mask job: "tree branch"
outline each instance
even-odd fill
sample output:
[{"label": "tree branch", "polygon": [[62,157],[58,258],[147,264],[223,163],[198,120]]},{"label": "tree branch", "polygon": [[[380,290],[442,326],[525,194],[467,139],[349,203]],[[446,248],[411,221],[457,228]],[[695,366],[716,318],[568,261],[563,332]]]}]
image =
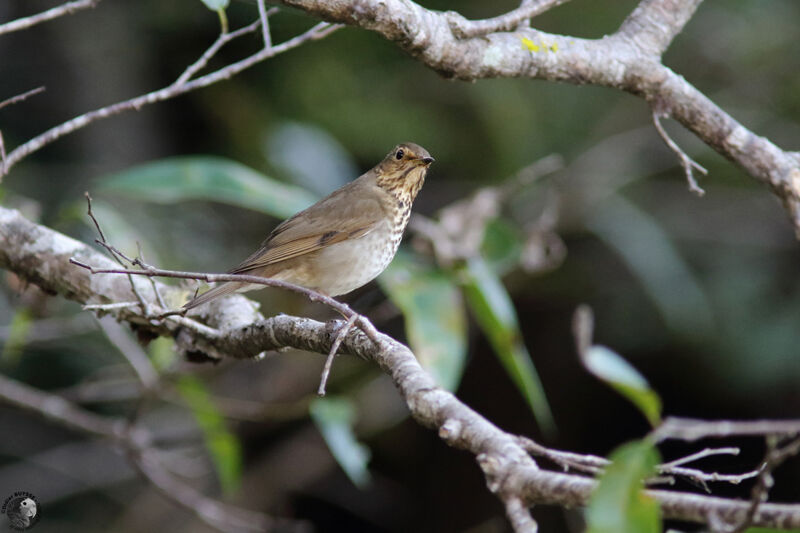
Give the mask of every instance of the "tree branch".
[{"label": "tree branch", "polygon": [[621,26],[618,33],[629,38],[632,44],[641,49],[643,53],[657,57],[661,56],[675,37],[681,32],[696,10],[702,0],[642,0]]}]

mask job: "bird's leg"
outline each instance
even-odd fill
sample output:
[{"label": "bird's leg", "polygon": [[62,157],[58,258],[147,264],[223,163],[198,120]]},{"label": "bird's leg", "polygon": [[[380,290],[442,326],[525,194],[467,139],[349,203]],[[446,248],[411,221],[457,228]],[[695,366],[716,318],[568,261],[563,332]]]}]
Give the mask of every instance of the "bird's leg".
[{"label": "bird's leg", "polygon": [[332,345],[324,366],[319,387],[317,392],[320,397],[325,396],[326,392],[326,386],[333,362],[339,347],[346,336],[359,316],[357,313],[353,313],[343,325],[339,329]]}]

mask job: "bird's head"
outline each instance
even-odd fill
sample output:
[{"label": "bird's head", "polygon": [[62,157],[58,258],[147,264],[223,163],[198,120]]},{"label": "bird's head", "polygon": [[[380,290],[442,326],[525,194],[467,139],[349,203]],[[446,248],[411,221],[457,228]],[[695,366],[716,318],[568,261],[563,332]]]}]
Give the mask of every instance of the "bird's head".
[{"label": "bird's head", "polygon": [[395,196],[400,200],[407,202],[410,206],[423,184],[428,168],[434,160],[427,150],[414,143],[402,143],[393,148],[376,168],[376,181],[378,185]]}]

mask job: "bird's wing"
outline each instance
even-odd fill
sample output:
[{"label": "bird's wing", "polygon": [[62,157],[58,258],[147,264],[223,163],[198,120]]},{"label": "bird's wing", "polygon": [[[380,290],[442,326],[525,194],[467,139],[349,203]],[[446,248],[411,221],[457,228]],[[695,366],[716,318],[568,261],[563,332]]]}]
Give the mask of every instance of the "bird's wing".
[{"label": "bird's wing", "polygon": [[377,196],[359,194],[357,199],[345,191],[340,190],[307,209],[295,215],[278,226],[262,244],[261,248],[230,272],[235,274],[248,272],[283,261],[301,256],[349,239],[362,237],[377,227],[385,218],[384,211]]}]

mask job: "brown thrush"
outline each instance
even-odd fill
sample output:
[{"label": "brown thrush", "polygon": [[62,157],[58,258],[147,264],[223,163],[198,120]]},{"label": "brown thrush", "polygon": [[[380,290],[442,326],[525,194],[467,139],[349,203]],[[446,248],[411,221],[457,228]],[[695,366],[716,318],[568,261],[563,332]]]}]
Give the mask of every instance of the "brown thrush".
[{"label": "brown thrush", "polygon": [[[429,166],[434,160],[425,149],[415,143],[405,143],[397,146],[375,167],[320,201],[283,222],[267,237],[258,250],[229,273],[246,274],[286,281],[333,296],[344,294],[364,285],[379,275],[390,263],[397,250],[410,215],[412,203],[423,184]],[[227,293],[260,288],[264,286],[235,282],[227,282],[206,292],[184,305],[188,310]]]}]

